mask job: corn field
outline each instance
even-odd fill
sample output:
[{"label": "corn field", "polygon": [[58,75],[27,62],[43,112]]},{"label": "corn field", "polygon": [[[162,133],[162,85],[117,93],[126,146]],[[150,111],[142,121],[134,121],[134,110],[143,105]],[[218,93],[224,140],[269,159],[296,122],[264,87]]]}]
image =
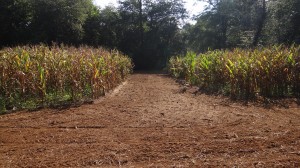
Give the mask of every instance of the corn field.
[{"label": "corn field", "polygon": [[258,97],[271,98],[300,97],[300,46],[294,46],[288,47],[280,45],[265,48],[251,49],[217,50],[198,55],[192,52],[188,53],[183,58],[182,56],[172,57],[169,62],[169,70],[172,75],[178,78],[183,78],[190,83],[199,86],[201,90],[210,93],[222,94],[230,96],[235,99],[254,99]]},{"label": "corn field", "polygon": [[77,48],[73,47],[56,46],[50,47],[41,45],[37,46],[29,46],[10,48],[6,48],[0,51],[0,113],[6,110],[42,107],[48,106],[62,102],[75,102],[97,98],[105,94],[106,91],[115,87],[127,77],[132,71],[133,66],[130,58],[116,51],[108,51],[103,49],[99,49],[84,47]]}]

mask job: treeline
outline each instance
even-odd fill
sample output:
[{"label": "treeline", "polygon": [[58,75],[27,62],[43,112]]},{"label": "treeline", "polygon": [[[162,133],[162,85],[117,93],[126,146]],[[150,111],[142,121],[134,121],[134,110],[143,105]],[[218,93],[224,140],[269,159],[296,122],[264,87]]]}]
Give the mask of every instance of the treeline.
[{"label": "treeline", "polygon": [[196,17],[197,24],[193,25],[187,24],[183,30],[186,36],[187,45],[189,49],[198,52],[203,52],[212,49],[243,48],[262,46],[267,46],[277,44],[284,44],[289,45],[295,43],[300,43],[300,0],[203,0],[209,3],[209,5],[205,12]]},{"label": "treeline", "polygon": [[120,0],[118,7],[109,6],[103,9],[95,6],[91,0],[1,0],[0,5],[0,47],[24,44],[34,44],[43,43],[51,45],[52,42],[68,44],[77,46],[84,44],[97,47],[102,46],[111,49],[117,49],[132,57],[136,68],[163,68],[171,56],[185,53],[189,50],[197,52],[204,52],[209,49],[220,49],[240,47],[248,48],[260,45],[300,43],[300,0],[203,0],[209,4],[204,12],[195,17],[196,25],[184,24],[188,16],[182,0]]},{"label": "treeline", "polygon": [[102,46],[112,49],[117,49],[134,58],[135,68],[160,68],[164,66],[170,56],[177,54],[185,49],[179,27],[181,20],[187,17],[182,1],[156,0],[152,1],[130,0],[123,0],[119,2],[119,7],[108,6],[108,7],[101,9],[93,4],[92,0],[1,0],[0,5],[0,46],[11,46],[23,44],[32,44],[43,43],[51,45],[51,42],[68,44],[77,46],[83,44],[94,46]]}]

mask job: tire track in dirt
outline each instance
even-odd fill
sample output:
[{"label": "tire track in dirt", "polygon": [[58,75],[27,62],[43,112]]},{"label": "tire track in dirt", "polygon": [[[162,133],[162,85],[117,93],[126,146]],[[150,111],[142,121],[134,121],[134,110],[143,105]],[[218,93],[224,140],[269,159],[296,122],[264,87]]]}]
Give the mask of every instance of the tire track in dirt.
[{"label": "tire track in dirt", "polygon": [[209,96],[201,94],[195,95],[196,88],[189,88],[184,92],[179,84],[164,74],[134,74],[119,88],[107,96],[96,101],[92,104],[70,109],[58,110],[47,109],[36,112],[21,112],[0,116],[0,167],[147,167],[215,167],[226,166],[231,167],[235,166],[244,167],[272,167],[277,166],[300,167],[300,111],[298,107],[288,109],[276,108],[267,109],[253,105],[245,106],[238,103],[225,103],[224,97]]}]

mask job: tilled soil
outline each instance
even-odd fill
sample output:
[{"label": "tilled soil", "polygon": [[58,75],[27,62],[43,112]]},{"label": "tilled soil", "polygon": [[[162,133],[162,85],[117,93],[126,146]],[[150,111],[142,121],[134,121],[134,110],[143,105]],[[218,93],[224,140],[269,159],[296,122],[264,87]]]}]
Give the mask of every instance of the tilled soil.
[{"label": "tilled soil", "polygon": [[293,103],[289,109],[276,107],[266,108],[257,106],[231,102],[222,97],[210,96],[202,94],[195,94],[196,88],[184,88],[167,76],[162,74],[134,74],[122,85],[109,95],[96,101],[92,104],[63,110],[47,109],[35,112],[19,112],[0,116],[0,167],[148,167],[300,167],[300,108]]}]

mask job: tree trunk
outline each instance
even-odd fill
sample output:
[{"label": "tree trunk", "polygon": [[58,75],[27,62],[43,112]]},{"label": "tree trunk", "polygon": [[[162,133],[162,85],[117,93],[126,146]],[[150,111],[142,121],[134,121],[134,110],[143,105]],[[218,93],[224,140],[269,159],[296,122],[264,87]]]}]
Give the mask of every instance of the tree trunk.
[{"label": "tree trunk", "polygon": [[143,23],[142,8],[142,0],[138,0],[139,6],[139,22],[140,36],[140,45],[141,49],[143,45],[143,39],[144,41],[143,37],[144,39],[143,34]]},{"label": "tree trunk", "polygon": [[254,47],[258,45],[259,39],[261,37],[262,31],[266,17],[266,0],[262,0],[262,13],[261,17],[258,22],[255,34],[254,35],[252,46],[254,46]]}]

